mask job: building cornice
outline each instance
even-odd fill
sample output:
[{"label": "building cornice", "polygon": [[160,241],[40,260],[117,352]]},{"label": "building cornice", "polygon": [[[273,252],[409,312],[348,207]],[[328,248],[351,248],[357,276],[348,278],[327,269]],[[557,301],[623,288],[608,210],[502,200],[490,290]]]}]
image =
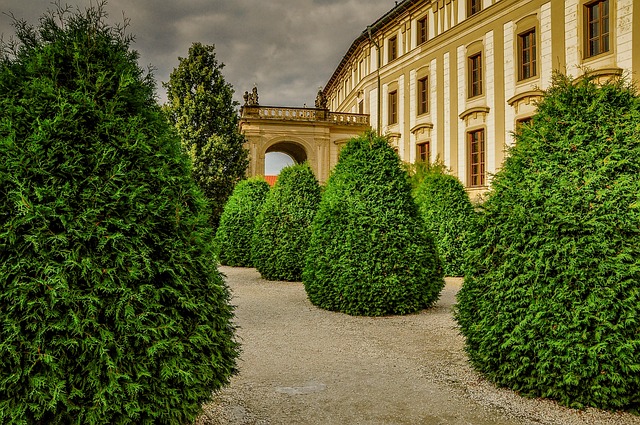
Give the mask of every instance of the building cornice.
[{"label": "building cornice", "polygon": [[350,64],[351,58],[361,45],[365,43],[369,43],[369,32],[374,35],[391,22],[415,4],[425,0],[404,0],[364,30],[354,41],[341,60],[338,66],[324,88],[325,95],[339,77],[344,69]]}]

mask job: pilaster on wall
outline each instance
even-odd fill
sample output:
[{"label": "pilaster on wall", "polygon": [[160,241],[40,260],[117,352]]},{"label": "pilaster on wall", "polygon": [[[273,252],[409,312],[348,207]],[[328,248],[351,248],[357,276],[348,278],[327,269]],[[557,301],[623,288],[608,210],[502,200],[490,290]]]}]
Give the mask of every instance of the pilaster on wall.
[{"label": "pilaster on wall", "polygon": [[[416,101],[416,78],[417,73],[415,69],[412,69],[409,74],[409,106],[409,128],[412,129],[415,127],[417,121],[416,118],[417,114]],[[416,157],[416,137],[413,132],[409,132],[409,162],[414,164]]]},{"label": "pilaster on wall", "polygon": [[452,163],[451,146],[447,141],[451,140],[451,131],[450,127],[451,123],[451,104],[450,99],[451,93],[450,62],[450,55],[447,51],[443,56],[443,63],[444,67],[443,78],[444,79],[443,84],[444,97],[443,108],[444,115],[443,124],[445,146],[444,159],[445,165],[449,167]]},{"label": "pilaster on wall", "polygon": [[373,71],[377,70],[377,61],[378,51],[374,45],[372,43],[372,45],[370,49],[370,56],[369,54],[370,60],[370,65],[369,69],[370,69],[372,73]]},{"label": "pilaster on wall", "polygon": [[633,0],[617,0],[617,18],[616,22],[617,40],[617,46],[616,50],[617,56],[617,66],[629,72],[633,69],[633,17]]},{"label": "pilaster on wall", "polygon": [[496,93],[495,80],[496,78],[495,73],[494,36],[493,31],[488,31],[485,36],[485,44],[486,66],[487,70],[486,74],[486,88],[487,92],[486,96],[487,106],[490,111],[487,118],[487,133],[488,137],[486,138],[487,166],[486,168],[487,172],[487,185],[490,183],[492,175],[496,172],[497,167],[496,154],[496,149],[503,149],[497,144],[498,136],[496,129],[496,110],[495,106]]},{"label": "pilaster on wall", "polygon": [[[457,117],[467,108],[466,103],[466,82],[467,80],[465,68],[466,60],[466,50],[465,46],[459,46],[457,49],[457,83],[458,104]],[[457,142],[458,146],[458,177],[463,183],[465,182],[466,162],[466,139],[465,124],[463,120],[457,118],[458,132],[458,138]],[[453,139],[450,143],[454,143]]]},{"label": "pilaster on wall", "polygon": [[578,16],[579,0],[565,0],[565,54],[566,71],[568,75],[577,76],[581,73],[578,67],[581,62],[581,55],[579,50],[578,29]]},{"label": "pilaster on wall", "polygon": [[431,12],[428,12],[428,37],[429,39],[433,39],[436,35],[436,23],[435,14]]},{"label": "pilaster on wall", "polygon": [[377,88],[374,88],[370,91],[369,98],[370,124],[372,128],[377,131],[381,131],[378,127],[378,105],[377,100],[378,96],[378,92]]},{"label": "pilaster on wall", "polygon": [[[438,80],[437,63],[437,59],[432,59],[430,63],[429,89],[430,91],[430,106],[431,116],[434,117],[432,122],[433,126],[431,134],[436,136],[431,138],[432,147],[431,152],[431,161],[434,161],[436,156],[441,149],[439,145],[435,145],[438,143],[437,133],[438,135],[438,92],[437,88],[439,83]],[[442,140],[440,143],[444,144],[446,146]],[[443,145],[442,149],[444,149]]]},{"label": "pilaster on wall", "polygon": [[398,82],[398,122],[400,126],[401,136],[398,142],[398,153],[401,158],[405,158],[405,150],[406,138],[404,121],[405,113],[405,101],[404,103],[405,95],[405,78],[404,74],[399,77]]},{"label": "pilaster on wall", "polygon": [[550,86],[553,72],[552,45],[552,26],[551,1],[542,5],[540,11],[540,38],[541,46],[540,50],[541,66],[541,89],[545,90]]},{"label": "pilaster on wall", "polygon": [[382,84],[382,89],[381,106],[382,104],[381,112],[382,116],[381,117],[381,125],[384,130],[388,125],[388,100],[389,88],[388,84]]},{"label": "pilaster on wall", "polygon": [[[504,51],[505,63],[504,70],[505,92],[505,99],[511,99],[515,94],[515,82],[516,80],[514,58],[514,24],[512,20],[503,25],[504,37]],[[512,107],[505,101],[504,107],[505,111],[505,145],[509,146],[513,144],[513,140],[512,133],[515,128],[515,112],[513,107]]]}]

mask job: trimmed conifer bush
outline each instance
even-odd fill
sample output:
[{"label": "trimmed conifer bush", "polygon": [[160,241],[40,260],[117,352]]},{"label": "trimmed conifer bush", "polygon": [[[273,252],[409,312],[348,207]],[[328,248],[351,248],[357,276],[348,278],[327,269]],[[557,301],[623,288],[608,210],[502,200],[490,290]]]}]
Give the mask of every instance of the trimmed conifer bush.
[{"label": "trimmed conifer bush", "polygon": [[640,106],[637,94],[623,81],[612,81],[598,87],[590,76],[576,81],[557,74],[539,106],[531,125],[525,125],[516,135],[516,143],[502,169],[494,178],[481,216],[479,233],[473,249],[456,313],[472,363],[491,380],[528,396],[551,398],[571,407],[591,406],[607,409],[637,409],[640,401]]},{"label": "trimmed conifer bush", "polygon": [[215,265],[207,202],[190,176],[190,164],[155,101],[153,79],[142,72],[123,32],[106,24],[101,2],[99,6],[72,13],[58,9],[42,17],[38,28],[16,21],[18,49],[3,56],[0,65],[0,424],[191,424],[212,392],[229,381],[238,355],[227,288]]},{"label": "trimmed conifer bush", "polygon": [[282,169],[274,187],[270,190],[256,220],[252,242],[252,253],[253,263],[263,278],[271,280],[300,281],[304,264],[304,260],[311,233],[311,223],[316,212],[320,199],[320,186],[310,167],[307,163],[290,165]]},{"label": "trimmed conifer bush", "polygon": [[216,235],[216,242],[220,264],[238,267],[252,267],[251,252],[251,242],[256,218],[269,191],[269,184],[261,177],[255,177],[238,183],[224,208]]},{"label": "trimmed conifer bush", "polygon": [[436,302],[444,285],[442,269],[434,244],[413,200],[407,174],[402,168],[398,157],[385,139],[369,133],[350,140],[341,152],[339,161],[329,179],[313,224],[313,231],[303,276],[303,282],[310,301],[321,308],[356,315],[374,316],[411,313],[430,306]]},{"label": "trimmed conifer bush", "polygon": [[418,205],[421,214],[437,246],[439,255],[442,260],[445,276],[461,276],[463,271],[464,254],[467,248],[467,240],[474,227],[475,212],[463,185],[456,177],[445,173],[437,167],[423,175],[420,183],[414,192],[414,196]]}]

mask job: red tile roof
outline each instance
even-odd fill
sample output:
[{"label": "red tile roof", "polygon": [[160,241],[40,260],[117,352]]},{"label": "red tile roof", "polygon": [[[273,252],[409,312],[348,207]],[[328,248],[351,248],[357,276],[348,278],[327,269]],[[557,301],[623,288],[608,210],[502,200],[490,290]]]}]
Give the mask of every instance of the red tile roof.
[{"label": "red tile roof", "polygon": [[264,177],[268,184],[272,187],[274,186],[278,177],[277,175],[267,175],[269,176],[264,176]]}]

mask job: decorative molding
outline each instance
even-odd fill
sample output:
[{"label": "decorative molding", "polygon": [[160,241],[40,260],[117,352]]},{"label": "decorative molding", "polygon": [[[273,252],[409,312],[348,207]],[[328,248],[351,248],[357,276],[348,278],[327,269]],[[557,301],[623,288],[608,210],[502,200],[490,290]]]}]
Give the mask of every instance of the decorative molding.
[{"label": "decorative molding", "polygon": [[530,90],[520,93],[519,93],[507,100],[507,103],[512,107],[517,103],[523,100],[528,99],[534,98],[536,100],[544,95],[541,90]]},{"label": "decorative molding", "polygon": [[430,130],[433,129],[433,124],[431,123],[419,123],[412,128],[411,127],[410,132],[415,134],[417,131],[426,129]]},{"label": "decorative molding", "polygon": [[607,68],[593,69],[589,69],[581,76],[584,77],[588,76],[605,77],[618,77],[622,76],[624,71],[622,68],[614,67]]},{"label": "decorative molding", "polygon": [[490,112],[490,108],[485,106],[480,106],[476,107],[472,107],[467,109],[460,114],[459,117],[462,120],[464,120],[469,116],[473,114],[481,114],[486,115]]}]

